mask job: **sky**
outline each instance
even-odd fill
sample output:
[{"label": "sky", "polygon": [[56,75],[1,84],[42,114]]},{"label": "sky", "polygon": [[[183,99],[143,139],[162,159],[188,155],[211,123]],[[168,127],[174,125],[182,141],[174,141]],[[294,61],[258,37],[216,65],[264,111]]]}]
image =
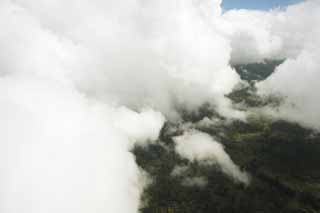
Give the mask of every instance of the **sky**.
[{"label": "sky", "polygon": [[303,0],[224,0],[223,3],[223,7],[225,10],[234,9],[251,9],[268,10],[277,7],[284,7],[288,5],[298,3],[296,2],[300,2]]}]

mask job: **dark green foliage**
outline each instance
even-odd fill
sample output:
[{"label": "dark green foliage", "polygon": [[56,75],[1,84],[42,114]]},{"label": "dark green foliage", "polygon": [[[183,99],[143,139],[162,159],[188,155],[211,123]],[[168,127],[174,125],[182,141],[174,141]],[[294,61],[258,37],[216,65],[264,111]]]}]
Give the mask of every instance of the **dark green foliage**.
[{"label": "dark green foliage", "polygon": [[180,115],[183,121],[186,122],[197,122],[201,120],[205,117],[216,117],[220,119],[224,119],[217,111],[216,113],[215,107],[209,104],[210,103],[206,103],[201,106],[195,111],[191,111],[181,108],[179,110]]},{"label": "dark green foliage", "polygon": [[248,86],[244,86],[244,87],[239,89],[235,89],[229,94],[226,96],[235,104],[243,104],[243,106],[246,110],[249,107],[262,107],[267,106],[276,107],[280,105],[283,101],[283,97],[278,96],[274,95],[264,96],[264,97],[257,95],[255,86],[253,85],[249,85]]},{"label": "dark green foliage", "polygon": [[[146,171],[151,177],[153,182],[143,193],[144,204],[140,211],[144,213],[158,213],[160,209],[169,209],[175,213],[320,213],[320,134],[310,129],[306,129],[298,124],[280,120],[273,120],[254,113],[248,117],[247,122],[236,120],[231,121],[219,115],[211,104],[204,104],[196,113],[181,109],[179,110],[182,120],[178,123],[167,122],[162,129],[158,141],[145,147],[136,146],[132,151],[135,155],[138,165]],[[173,137],[182,135],[185,129],[180,127],[185,122],[192,123],[192,128],[207,133],[224,145],[226,151],[237,165],[251,175],[251,181],[248,187],[236,182],[221,172],[218,167],[205,165],[183,159],[176,153]],[[249,81],[249,85],[236,89],[227,96],[235,105],[243,105],[243,110],[267,106],[276,107],[282,103],[283,99],[275,96],[261,97],[257,95],[254,81],[266,79],[282,61],[268,61],[262,64],[239,65],[234,68],[241,74],[242,79]],[[208,183],[205,187],[195,186],[188,186],[181,184],[186,177],[207,177]],[[181,166],[188,168],[179,177],[171,174],[176,166]],[[212,118],[218,121],[208,125],[197,125],[205,117]]]},{"label": "dark green foliage", "polygon": [[275,68],[284,62],[284,60],[265,60],[264,62],[260,63],[242,64],[233,66],[237,72],[241,77],[242,80],[251,81],[261,81],[266,79],[267,78],[274,72]]},{"label": "dark green foliage", "polygon": [[[205,166],[182,159],[175,152],[171,136],[182,134],[182,130],[176,125],[167,123],[161,134],[161,139],[169,141],[159,141],[155,144],[144,147],[135,147],[133,152],[136,156],[138,165],[149,173],[153,179],[153,183],[144,191],[144,200],[148,200],[148,205],[140,210],[144,213],[153,213],[157,208],[166,207],[172,207],[175,213],[207,213],[211,212],[232,213],[249,213],[264,212],[268,213],[281,212],[287,213],[296,212],[320,212],[320,172],[319,168],[320,162],[320,139],[315,133],[296,124],[283,121],[273,121],[260,117],[252,117],[248,123],[237,121],[227,123],[221,122],[217,128],[224,133],[225,137],[219,137],[220,142],[224,144],[226,150],[234,161],[242,168],[252,175],[252,181],[248,187],[235,182],[221,172],[214,166]],[[181,185],[183,178],[203,176],[208,178],[208,185],[204,187]],[[175,176],[169,175],[176,165],[188,166],[188,170],[181,176]],[[199,130],[212,134],[208,128],[199,128]],[[164,136],[172,125],[175,131],[171,131],[166,137]]]},{"label": "dark green foliage", "polygon": [[242,103],[245,108],[250,107],[261,107],[269,105],[275,107],[280,105],[283,101],[283,97],[275,95],[271,95],[264,97],[257,95],[257,90],[255,86],[256,81],[260,81],[264,80],[272,74],[276,70],[274,69],[285,61],[283,60],[265,60],[265,63],[255,63],[251,64],[239,65],[234,66],[234,67],[240,76],[242,80],[248,81],[248,85],[243,85],[239,88],[236,88],[229,94],[227,96],[233,103],[238,104]]}]

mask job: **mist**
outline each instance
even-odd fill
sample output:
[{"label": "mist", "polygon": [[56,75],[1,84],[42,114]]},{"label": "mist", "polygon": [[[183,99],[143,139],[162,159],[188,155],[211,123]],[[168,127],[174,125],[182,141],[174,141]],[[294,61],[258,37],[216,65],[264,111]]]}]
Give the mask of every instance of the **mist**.
[{"label": "mist", "polygon": [[[217,165],[225,174],[229,176],[237,182],[241,182],[245,184],[249,184],[250,180],[250,176],[246,173],[240,170],[238,166],[234,164],[230,157],[225,151],[223,145],[216,141],[207,134],[193,130],[188,132],[181,136],[175,137],[174,140],[176,144],[176,150],[178,154],[192,162],[197,162],[204,165]],[[203,185],[203,181],[198,185]],[[190,180],[187,182],[192,183]]]},{"label": "mist", "polygon": [[[1,131],[0,138],[1,173],[0,208],[1,212],[33,212],[113,212],[124,213],[138,211],[141,193],[148,181],[143,171],[137,167],[134,157],[130,151],[135,143],[143,144],[156,139],[162,126],[166,119],[180,119],[176,109],[180,104],[192,110],[208,101],[218,105],[224,98],[224,94],[230,91],[239,78],[228,64],[230,51],[229,41],[220,34],[212,22],[213,17],[220,16],[220,2],[198,1],[106,1],[28,1],[0,1],[0,43],[1,47],[0,72]],[[224,82],[223,86],[217,82]]]},{"label": "mist", "polygon": [[[148,177],[136,164],[131,149],[135,144],[144,145],[156,140],[163,125],[168,120],[180,120],[179,108],[195,110],[204,103],[211,103],[225,118],[244,119],[245,114],[234,109],[230,101],[225,97],[241,80],[231,65],[256,62],[266,59],[287,59],[270,78],[258,85],[260,94],[279,93],[288,98],[287,102],[277,110],[264,109],[277,118],[293,120],[320,130],[320,98],[318,93],[320,32],[318,28],[320,4],[318,0],[309,0],[296,5],[264,12],[260,11],[237,10],[222,12],[221,0],[125,0],[121,1],[77,0],[66,1],[2,0],[0,6],[0,208],[2,213],[33,213],[52,212],[71,213],[104,212],[131,213],[138,212],[141,194],[148,183]],[[241,182],[249,183],[248,175],[241,171],[225,152],[220,144],[202,133],[193,137],[209,149],[204,157],[219,165],[224,173]],[[201,155],[182,151],[187,158],[201,160]],[[205,185],[205,180],[188,180],[185,184]],[[202,148],[190,142],[193,148],[202,152]]]},{"label": "mist", "polygon": [[224,30],[231,39],[232,52],[231,55],[231,64],[242,64],[258,62],[262,62],[266,59],[286,59],[286,61],[277,68],[274,74],[270,76],[267,80],[258,84],[259,93],[263,95],[270,94],[275,94],[280,95],[286,98],[286,102],[276,110],[272,109],[266,109],[266,113],[275,117],[291,121],[300,123],[305,126],[319,130],[320,124],[319,122],[320,112],[318,92],[319,88],[317,81],[320,77],[319,68],[319,46],[320,30],[316,27],[319,23],[320,17],[320,2],[316,0],[309,0],[283,8],[274,9],[266,12],[261,11],[233,10],[227,12],[223,15],[227,23]]}]

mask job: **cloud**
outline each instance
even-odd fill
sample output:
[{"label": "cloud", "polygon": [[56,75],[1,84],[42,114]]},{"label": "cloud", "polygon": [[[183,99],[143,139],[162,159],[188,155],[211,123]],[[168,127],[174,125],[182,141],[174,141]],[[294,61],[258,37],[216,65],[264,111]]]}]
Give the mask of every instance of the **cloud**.
[{"label": "cloud", "polygon": [[176,152],[183,157],[191,161],[196,161],[201,164],[208,165],[218,165],[224,173],[231,177],[235,180],[247,184],[249,184],[250,179],[248,174],[240,170],[238,166],[234,163],[226,152],[225,153],[224,147],[213,139],[207,134],[193,130],[185,133],[184,135],[175,137],[174,139],[176,146]]},{"label": "cloud", "polygon": [[286,103],[276,110],[267,109],[267,111],[276,117],[297,122],[312,128],[320,129],[320,121],[319,123],[320,111],[319,96],[317,92],[320,89],[317,82],[320,77],[319,51],[320,37],[320,32],[318,28],[320,17],[320,2],[316,0],[308,0],[286,8],[267,11],[234,10],[226,12],[223,16],[227,24],[224,30],[226,34],[231,40],[232,53],[231,54],[231,63],[236,64],[242,64],[262,61],[265,59],[288,59],[277,68],[275,73],[265,81],[258,84],[260,94],[269,94],[276,93],[286,97]]},{"label": "cloud", "polygon": [[286,7],[267,11],[243,10],[230,10],[223,14],[223,20],[225,21],[225,25],[223,29],[225,33],[231,40],[231,45],[232,49],[231,60],[232,65],[233,64],[259,62],[265,59],[293,58],[297,57],[311,39],[313,39],[317,30],[313,27],[318,24],[318,18],[319,2],[316,0],[310,0]]},{"label": "cloud", "polygon": [[165,119],[160,112],[156,112],[150,109],[145,109],[140,113],[134,112],[129,109],[124,107],[120,107],[115,110],[114,122],[116,127],[123,131],[123,133],[131,139],[133,144],[142,144],[158,140],[159,131],[162,127],[165,121]]},{"label": "cloud", "polygon": [[137,212],[142,189],[147,184],[142,171],[138,168],[130,151],[134,143],[143,143],[156,139],[165,119],[174,119],[178,117],[176,106],[185,105],[190,109],[195,109],[203,103],[208,101],[216,104],[230,107],[224,96],[240,78],[229,66],[230,50],[229,40],[220,34],[213,21],[219,17],[221,12],[220,1],[213,2],[212,7],[208,9],[209,1],[184,1],[180,0],[150,1],[136,0],[114,1],[63,1],[5,0],[0,2],[0,126],[2,130],[0,134],[0,211],[4,213],[15,212],[35,213],[40,212],[98,212],[115,212],[120,213]]},{"label": "cloud", "polygon": [[275,28],[281,30],[279,34],[284,38],[284,51],[288,59],[285,63],[279,66],[274,74],[268,79],[259,85],[260,93],[279,93],[286,97],[286,103],[274,114],[282,118],[297,122],[312,128],[320,130],[320,123],[318,118],[320,117],[320,97],[318,92],[320,88],[317,81],[320,77],[320,56],[320,30],[316,27],[319,23],[320,17],[320,2],[311,0],[288,8],[280,17],[281,23],[276,23]]},{"label": "cloud", "polygon": [[178,177],[183,175],[188,169],[188,166],[175,166],[170,175],[174,177]]},{"label": "cloud", "polygon": [[207,178],[203,177],[188,177],[184,179],[183,178],[182,185],[189,187],[201,187],[199,188],[205,187],[208,183],[208,182]]},{"label": "cloud", "polygon": [[[219,0],[162,0],[126,0],[122,1],[74,0],[67,1],[3,0],[0,4],[0,127],[0,211],[5,213],[12,212],[78,212],[116,212],[120,213],[137,212],[141,191],[147,182],[129,150],[134,143],[143,143],[156,139],[164,121],[178,119],[177,108],[182,107],[192,110],[206,102],[216,105],[219,112],[226,116],[242,118],[242,114],[233,110],[230,102],[224,97],[239,81],[239,77],[229,64],[259,61],[265,58],[289,58],[278,69],[275,75],[259,86],[262,92],[277,91],[288,97],[288,101],[294,103],[295,108],[285,106],[280,113],[285,117],[320,127],[316,118],[319,114],[318,90],[319,50],[319,31],[317,27],[319,18],[319,1],[311,0],[280,10],[266,12],[248,11],[232,11],[222,14]],[[242,182],[247,182],[248,178],[231,160],[221,145],[203,133],[193,133],[175,139],[188,141],[179,151],[192,160],[203,160],[220,165],[224,172]],[[285,81],[288,87],[282,86]]]},{"label": "cloud", "polygon": [[[195,1],[170,0],[160,1],[141,1],[125,0],[125,2],[111,1],[105,2],[84,0],[78,1],[43,1],[39,3],[32,0],[23,1],[17,0],[17,7],[21,8],[14,17],[21,21],[20,25],[25,25],[26,17],[35,22],[34,26],[41,35],[45,33],[54,38],[44,38],[48,41],[53,40],[53,48],[59,47],[59,55],[54,58],[50,55],[49,60],[53,67],[57,65],[55,59],[65,67],[64,74],[81,91],[102,100],[113,101],[134,108],[150,106],[161,111],[171,117],[175,117],[174,111],[175,105],[187,105],[191,110],[206,102],[215,102],[217,105],[239,80],[238,74],[229,67],[230,47],[229,40],[222,35],[215,23],[219,19],[221,11],[220,1],[199,0]],[[46,52],[50,54],[47,45],[41,45],[38,40],[32,41],[30,47],[36,45],[40,47],[39,53]],[[21,29],[17,29],[18,35],[22,35]],[[30,32],[35,31],[25,27]],[[66,57],[61,58],[60,54]],[[41,54],[43,58],[46,54]]]},{"label": "cloud", "polygon": [[129,138],[118,131],[109,118],[112,110],[107,106],[92,102],[76,91],[56,84],[41,80],[11,77],[1,78],[0,95],[1,109],[0,114],[1,118],[0,125],[2,130],[0,147],[1,187],[0,195],[1,201],[0,208],[1,212],[78,212],[89,212],[93,210],[97,212],[135,212],[139,205],[140,193],[144,185],[140,178],[141,174],[134,161],[134,157],[128,151]]},{"label": "cloud", "polygon": [[[320,67],[319,63],[320,57],[319,58],[320,51],[313,48],[305,48],[296,59],[287,60],[283,65],[279,66],[275,73],[265,82],[261,83],[259,87],[261,94],[270,93],[280,93],[286,97],[286,102],[275,111],[273,110],[268,111],[274,116],[300,123],[308,127],[320,130],[320,124],[319,120],[320,114],[320,97],[318,92],[320,88],[319,87],[318,80],[320,77],[320,72],[319,74]],[[313,44],[316,47],[320,45],[320,41]]]},{"label": "cloud", "polygon": [[231,40],[231,46],[232,50],[230,64],[244,64],[249,63],[260,62],[264,59],[271,59],[275,57],[280,57],[278,52],[281,50],[283,41],[281,39],[278,35],[274,34],[272,30],[271,31],[273,19],[279,11],[264,12],[264,11],[236,10],[232,10],[227,12],[222,16],[225,21],[225,25],[224,30],[226,34]]}]

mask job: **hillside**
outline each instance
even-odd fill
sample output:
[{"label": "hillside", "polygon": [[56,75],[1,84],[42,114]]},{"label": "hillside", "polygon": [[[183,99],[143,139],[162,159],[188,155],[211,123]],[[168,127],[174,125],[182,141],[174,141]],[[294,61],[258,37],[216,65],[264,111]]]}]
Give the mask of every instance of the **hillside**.
[{"label": "hillside", "polygon": [[[136,157],[136,161],[141,168],[147,172],[152,180],[151,184],[144,191],[141,213],[165,212],[170,213],[254,213],[260,212],[269,213],[315,213],[320,211],[320,172],[319,168],[320,160],[320,134],[311,129],[307,129],[295,123],[291,123],[283,120],[275,120],[250,111],[252,107],[261,107],[267,105],[276,105],[281,104],[281,97],[259,97],[255,92],[254,82],[236,89],[228,96],[235,105],[242,105],[241,110],[249,111],[249,116],[246,122],[238,120],[228,120],[217,113],[211,105],[205,105],[196,112],[181,112],[183,121],[177,123],[167,122],[162,129],[159,139],[146,146],[136,146],[132,151]],[[250,175],[250,183],[246,184],[239,182],[224,174],[217,165],[206,165],[196,161],[189,161],[176,153],[174,137],[181,135],[189,129],[194,129],[206,133],[223,145],[225,150],[236,164]],[[279,61],[270,61],[262,64],[246,65],[238,66],[237,70],[243,79],[249,81],[262,80],[272,73]],[[185,184],[187,180],[196,180],[200,183],[203,178],[205,184]],[[172,175],[176,168],[183,168],[179,175]]]}]

